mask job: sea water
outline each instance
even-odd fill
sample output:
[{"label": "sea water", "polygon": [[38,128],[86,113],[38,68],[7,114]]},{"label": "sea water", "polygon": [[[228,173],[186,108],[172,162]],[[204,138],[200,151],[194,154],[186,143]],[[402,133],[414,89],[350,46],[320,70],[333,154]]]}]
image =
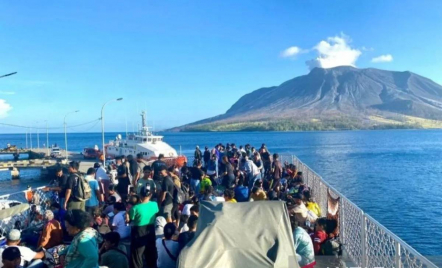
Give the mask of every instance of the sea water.
[{"label": "sea water", "polygon": [[[203,150],[205,145],[210,148],[219,143],[234,143],[238,145],[250,144],[258,149],[264,142],[272,153],[294,154],[319,174],[333,186],[365,211],[424,255],[439,255],[442,251],[442,228],[440,228],[442,221],[442,130],[384,130],[382,131],[347,131],[325,132],[241,132],[219,133],[160,133],[165,136],[165,141],[183,154],[192,155],[196,144]],[[68,137],[68,147],[70,151],[82,152],[83,148],[101,144],[101,133],[70,133]],[[25,134],[2,134],[0,138],[0,148],[5,147],[7,143],[21,147],[25,147]],[[49,134],[49,144],[57,143],[62,149],[64,146],[64,134]],[[26,188],[28,182],[24,181],[13,188],[0,187],[2,192]],[[119,133],[106,133],[106,141],[113,139]],[[45,135],[40,135],[40,140],[46,139]],[[35,136],[32,144],[37,145]]]}]

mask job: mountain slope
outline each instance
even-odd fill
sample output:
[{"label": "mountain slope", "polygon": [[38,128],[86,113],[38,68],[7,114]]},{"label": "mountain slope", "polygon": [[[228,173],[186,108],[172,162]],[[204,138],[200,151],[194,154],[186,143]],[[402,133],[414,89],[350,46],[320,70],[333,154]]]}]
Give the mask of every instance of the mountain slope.
[{"label": "mountain slope", "polygon": [[[420,127],[416,120],[411,123],[410,118],[421,118],[431,120],[442,120],[442,87],[428,79],[410,72],[398,72],[375,69],[359,69],[347,66],[342,66],[328,69],[315,68],[308,74],[287,81],[276,87],[261,88],[243,96],[224,114],[179,127],[174,130],[215,130],[223,125],[237,125],[233,129],[225,128],[225,130],[264,129],[276,130],[269,125],[283,122],[289,128],[282,130],[310,129],[308,126],[318,126],[311,129],[317,129],[326,125],[325,129],[352,128],[391,127]],[[374,118],[383,118],[387,120],[379,120]]]}]

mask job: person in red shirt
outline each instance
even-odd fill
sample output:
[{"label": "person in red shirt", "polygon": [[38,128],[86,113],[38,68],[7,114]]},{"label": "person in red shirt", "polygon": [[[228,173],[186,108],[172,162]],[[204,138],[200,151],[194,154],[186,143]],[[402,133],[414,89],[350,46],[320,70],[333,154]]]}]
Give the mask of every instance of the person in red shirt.
[{"label": "person in red shirt", "polygon": [[326,225],[327,223],[326,218],[318,218],[316,222],[315,229],[315,231],[311,236],[313,242],[313,246],[315,254],[316,255],[320,254],[321,250],[321,245],[327,240]]}]

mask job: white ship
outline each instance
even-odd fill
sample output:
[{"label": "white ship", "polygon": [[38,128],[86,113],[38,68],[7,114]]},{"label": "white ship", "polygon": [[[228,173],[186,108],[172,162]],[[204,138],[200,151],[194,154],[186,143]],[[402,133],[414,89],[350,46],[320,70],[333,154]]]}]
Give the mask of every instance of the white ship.
[{"label": "white ship", "polygon": [[146,124],[145,112],[144,111],[141,113],[142,121],[142,127],[140,131],[136,134],[132,134],[128,136],[126,140],[122,140],[121,134],[118,135],[115,140],[109,142],[109,143],[106,147],[106,156],[109,156],[110,158],[114,158],[121,155],[133,155],[135,158],[137,154],[141,153],[144,159],[148,160],[152,160],[157,158],[161,154],[163,154],[165,158],[177,158],[178,156],[177,151],[168,144],[163,141],[163,136],[159,136],[155,135],[151,132]]}]

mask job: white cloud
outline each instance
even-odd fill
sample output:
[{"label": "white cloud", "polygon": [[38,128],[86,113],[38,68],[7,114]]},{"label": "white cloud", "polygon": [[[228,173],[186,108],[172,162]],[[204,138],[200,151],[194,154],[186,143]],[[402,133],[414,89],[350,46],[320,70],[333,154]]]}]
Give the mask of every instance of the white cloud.
[{"label": "white cloud", "polygon": [[348,37],[341,33],[341,36],[329,37],[326,41],[322,40],[312,49],[317,51],[318,55],[316,58],[308,61],[306,63],[310,70],[316,67],[325,68],[332,68],[338,66],[354,66],[358,58],[362,53],[360,50],[352,48],[349,44],[351,41]]},{"label": "white cloud", "polygon": [[4,118],[7,117],[8,113],[12,108],[12,106],[3,99],[0,99],[0,118]]},{"label": "white cloud", "polygon": [[383,55],[373,58],[372,58],[371,62],[376,63],[389,62],[393,61],[393,56],[390,54],[385,54],[387,55]]},{"label": "white cloud", "polygon": [[282,52],[281,53],[281,57],[288,58],[293,58],[297,55],[301,53],[304,53],[304,51],[300,48],[296,46],[293,46],[286,49]]},{"label": "white cloud", "polygon": [[16,92],[10,91],[0,91],[0,95],[14,95],[15,93]]},{"label": "white cloud", "polygon": [[374,48],[370,47],[368,47],[362,46],[361,50],[366,51],[374,51]]}]

